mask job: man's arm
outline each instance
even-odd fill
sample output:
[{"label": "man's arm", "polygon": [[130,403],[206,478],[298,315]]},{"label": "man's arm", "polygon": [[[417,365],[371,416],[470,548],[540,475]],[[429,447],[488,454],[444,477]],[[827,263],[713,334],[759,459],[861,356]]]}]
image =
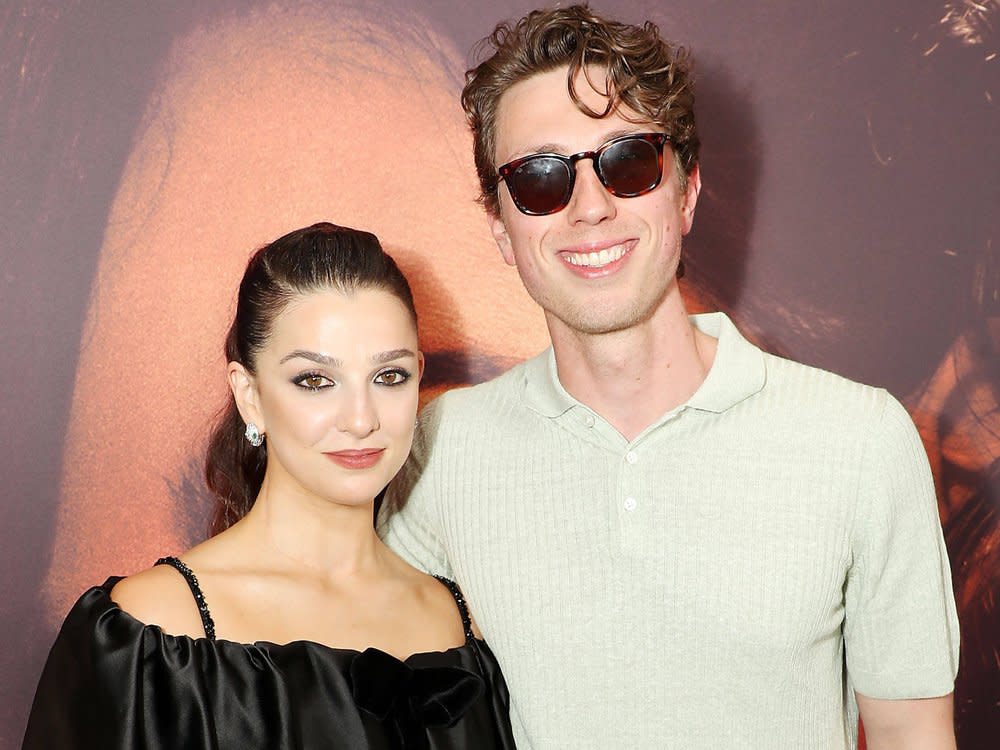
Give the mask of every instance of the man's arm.
[{"label": "man's arm", "polygon": [[935,698],[890,700],[871,698],[855,692],[861,718],[864,725],[865,737],[868,750],[956,750],[953,716],[953,694]]},{"label": "man's arm", "polygon": [[951,573],[940,525],[932,476],[920,438],[907,413],[896,400],[888,396],[866,439],[865,462],[859,477],[858,517],[852,534],[852,559],[845,590],[844,638],[849,681],[854,690],[870,750],[898,748],[955,748],[951,695],[957,670],[959,630],[951,584]]}]

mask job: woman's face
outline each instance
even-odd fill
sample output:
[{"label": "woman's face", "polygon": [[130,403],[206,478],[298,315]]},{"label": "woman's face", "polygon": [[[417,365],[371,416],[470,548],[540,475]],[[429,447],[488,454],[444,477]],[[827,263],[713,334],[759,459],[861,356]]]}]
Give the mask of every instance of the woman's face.
[{"label": "woman's face", "polygon": [[417,333],[409,310],[395,295],[380,289],[360,289],[347,293],[329,289],[296,296],[274,320],[266,345],[255,357],[255,374],[250,375],[238,364],[230,364],[230,380],[245,419],[253,421],[266,436],[268,462],[264,484],[266,493],[279,492],[350,505],[369,504],[401,467],[412,445],[422,361],[417,342]]}]

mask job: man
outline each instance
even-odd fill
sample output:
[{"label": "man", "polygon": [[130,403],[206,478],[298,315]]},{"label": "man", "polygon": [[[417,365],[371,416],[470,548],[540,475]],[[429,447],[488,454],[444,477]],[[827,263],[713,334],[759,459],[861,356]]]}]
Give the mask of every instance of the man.
[{"label": "man", "polygon": [[426,409],[411,461],[389,495],[381,525],[387,541],[414,563],[460,580],[483,632],[501,661],[512,694],[512,717],[520,748],[854,748],[858,707],[872,748],[954,748],[951,697],[957,662],[958,630],[946,556],[926,457],[908,414],[887,393],[766,354],[746,341],[723,314],[688,317],[678,286],[682,238],[690,231],[701,183],[688,58],[648,24],[641,28],[605,20],[582,6],[535,12],[491,35],[492,56],[469,73],[462,99],[473,131],[482,198],[499,249],[545,314],[553,348],[491,382],[444,395]]}]

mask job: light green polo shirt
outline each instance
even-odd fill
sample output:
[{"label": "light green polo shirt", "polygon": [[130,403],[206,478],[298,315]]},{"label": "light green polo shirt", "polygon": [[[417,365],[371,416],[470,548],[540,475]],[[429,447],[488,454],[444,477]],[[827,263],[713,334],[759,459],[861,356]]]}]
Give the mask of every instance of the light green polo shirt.
[{"label": "light green polo shirt", "polygon": [[719,340],[716,359],[704,383],[687,403],[665,414],[631,442],[560,386],[551,350],[480,386],[447,392],[424,410],[412,457],[390,490],[379,527],[387,543],[418,567],[456,578],[485,637],[499,658],[512,695],[512,717],[519,748],[831,749],[856,748],[854,689],[873,698],[933,697],[951,692],[958,662],[958,625],[931,475],[921,442],[905,409],[886,392],[764,353],[744,339],[723,314],[692,317],[694,324]]}]

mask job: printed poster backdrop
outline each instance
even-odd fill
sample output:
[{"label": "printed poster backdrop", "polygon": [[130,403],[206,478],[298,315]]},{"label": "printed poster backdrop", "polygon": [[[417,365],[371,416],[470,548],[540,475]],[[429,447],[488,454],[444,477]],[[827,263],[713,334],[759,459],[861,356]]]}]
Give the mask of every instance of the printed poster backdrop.
[{"label": "printed poster backdrop", "polygon": [[[292,228],[325,219],[376,231],[415,286],[428,365],[425,396],[492,376],[547,345],[542,320],[497,252],[477,204],[470,144],[457,100],[470,49],[501,18],[518,17],[532,5],[504,0],[388,0],[368,3],[224,0],[135,3],[14,0],[0,9],[0,430],[0,615],[6,639],[0,657],[0,748],[18,746],[38,674],[59,622],[80,591],[110,574],[129,574],[202,538],[210,506],[200,485],[200,454],[209,421],[225,399],[222,341],[242,267],[251,250]],[[889,389],[906,403],[922,432],[935,473],[962,621],[963,647],[957,702],[961,750],[993,747],[1000,730],[1000,281],[997,244],[1000,198],[998,0],[803,3],[798,0],[609,0],[594,7],[630,21],[653,20],[697,55],[704,189],[686,252],[685,290],[693,309],[726,309],[752,338],[773,351]]]}]

